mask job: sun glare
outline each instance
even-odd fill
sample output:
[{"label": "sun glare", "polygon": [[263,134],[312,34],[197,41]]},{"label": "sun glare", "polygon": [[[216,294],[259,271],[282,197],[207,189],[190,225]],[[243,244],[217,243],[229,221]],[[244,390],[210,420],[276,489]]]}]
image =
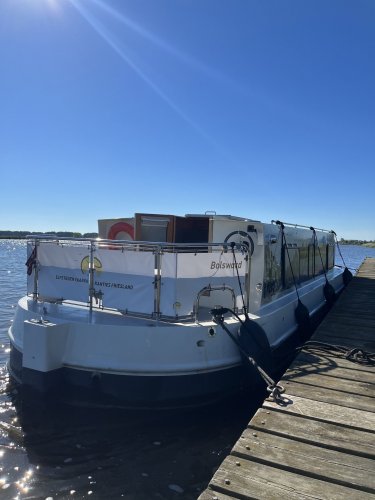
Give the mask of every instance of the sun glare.
[{"label": "sun glare", "polygon": [[61,9],[61,1],[57,0],[44,0],[44,1],[51,10],[56,11],[60,11]]},{"label": "sun glare", "polygon": [[61,11],[63,2],[60,0],[27,0],[28,4],[38,8],[40,9],[47,10],[51,12],[55,12],[57,13]]}]

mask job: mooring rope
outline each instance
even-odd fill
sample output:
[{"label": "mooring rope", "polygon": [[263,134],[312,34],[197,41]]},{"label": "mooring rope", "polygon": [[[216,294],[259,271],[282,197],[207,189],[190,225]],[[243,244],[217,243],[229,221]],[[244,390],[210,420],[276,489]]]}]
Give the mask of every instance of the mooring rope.
[{"label": "mooring rope", "polygon": [[344,259],[342,255],[340,247],[338,241],[336,232],[332,230],[333,231],[331,231],[334,236],[339,253],[343,263],[345,267],[347,267]]},{"label": "mooring rope", "polygon": [[239,287],[243,305],[243,309],[245,317],[248,318],[248,314],[247,309],[245,302],[244,295],[240,278],[237,263],[234,249],[236,245],[234,242],[231,242],[231,248],[233,256],[234,264],[234,266],[236,270]]},{"label": "mooring rope", "polygon": [[[310,314],[308,308],[303,303],[300,298],[296,281],[289,253],[288,245],[286,240],[285,231],[284,232],[285,226],[281,221],[277,220],[276,224],[280,226],[280,230],[282,237],[282,242],[287,253],[288,259],[293,281],[298,300],[298,304],[294,312],[297,323],[301,330],[304,336],[309,333],[310,325]],[[284,286],[285,284],[285,277],[284,279]]]},{"label": "mooring rope", "polygon": [[375,364],[375,353],[371,353],[364,350],[360,348],[349,348],[345,346],[337,345],[312,340],[305,343],[305,344],[296,350],[299,352],[305,350],[311,351],[315,351],[328,353],[334,356],[343,358],[361,364],[368,364],[372,365]]},{"label": "mooring rope", "polygon": [[[331,230],[332,235],[333,234],[336,241],[336,243],[340,256],[344,265],[344,269],[343,276],[344,285],[346,285],[350,282],[353,277],[352,273],[351,272],[348,267],[347,267],[343,257],[341,251],[337,238],[335,231]],[[350,268],[353,269],[351,270],[357,271],[357,269]]]},{"label": "mooring rope", "polygon": [[238,315],[232,310],[228,308],[216,308],[211,310],[214,322],[223,328],[223,329],[229,336],[236,345],[240,351],[252,366],[256,369],[267,385],[267,390],[270,396],[276,403],[280,405],[286,403],[282,395],[285,391],[284,386],[278,385],[256,361],[256,360],[247,353],[238,340],[227,327],[224,321],[224,314],[228,312],[232,314],[238,319]]},{"label": "mooring rope", "polygon": [[332,305],[333,303],[336,299],[336,293],[333,287],[329,282],[327,276],[326,270],[326,266],[324,265],[322,256],[319,245],[318,239],[317,237],[315,228],[311,226],[309,229],[313,231],[314,241],[314,248],[316,247],[318,250],[323,271],[325,278],[326,283],[324,287],[323,286],[323,291],[325,299],[328,305]]}]

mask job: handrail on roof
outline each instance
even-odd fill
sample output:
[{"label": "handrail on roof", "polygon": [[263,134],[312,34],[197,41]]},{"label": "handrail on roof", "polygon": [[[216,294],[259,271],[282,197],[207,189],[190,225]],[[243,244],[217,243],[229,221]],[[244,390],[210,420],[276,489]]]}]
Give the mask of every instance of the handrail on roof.
[{"label": "handrail on roof", "polygon": [[[96,238],[88,238],[60,237],[53,235],[28,235],[25,237],[29,240],[63,241],[84,242],[94,244],[98,244],[122,246],[135,246],[167,248],[196,248],[201,249],[209,247],[220,247],[231,248],[231,242],[215,242],[193,243],[184,243],[162,242],[143,241],[125,240],[115,240]],[[248,252],[248,248],[246,244],[239,243],[235,245]]]},{"label": "handrail on roof", "polygon": [[274,224],[280,225],[281,224],[288,226],[293,227],[305,228],[310,230],[314,229],[314,230],[326,232],[335,234],[333,230],[324,229],[320,228],[315,228],[317,227],[312,228],[312,226],[301,225],[301,224],[290,223],[278,220],[271,220],[271,223]]}]

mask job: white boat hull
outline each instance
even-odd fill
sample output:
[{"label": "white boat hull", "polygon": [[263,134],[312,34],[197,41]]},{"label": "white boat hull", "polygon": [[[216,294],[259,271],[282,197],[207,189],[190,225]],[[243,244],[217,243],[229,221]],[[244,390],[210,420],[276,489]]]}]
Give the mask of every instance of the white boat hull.
[{"label": "white boat hull", "polygon": [[[207,403],[240,390],[253,382],[243,370],[241,355],[237,346],[224,330],[210,320],[201,322],[166,322],[128,316],[115,312],[94,310],[90,314],[85,306],[52,303],[32,300],[29,296],[19,301],[14,321],[9,331],[11,345],[10,372],[21,384],[45,391],[63,392],[64,387],[70,395],[82,392],[89,398],[111,402],[120,400],[127,406],[179,406],[187,404]],[[296,291],[291,291],[259,310],[259,315],[250,315],[262,328],[272,349],[280,347],[298,328],[294,313],[297,303]],[[319,277],[304,285],[300,292],[300,298],[312,314],[319,312],[325,305],[323,290],[324,277]],[[330,282],[338,293],[342,287],[342,274],[335,270],[330,273]],[[239,324],[235,318],[227,318],[226,323],[231,332],[237,336]]]}]

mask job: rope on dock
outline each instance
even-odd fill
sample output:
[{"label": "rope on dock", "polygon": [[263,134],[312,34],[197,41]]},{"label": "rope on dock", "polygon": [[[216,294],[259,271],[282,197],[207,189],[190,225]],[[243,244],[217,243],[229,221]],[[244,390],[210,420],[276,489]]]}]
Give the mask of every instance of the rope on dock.
[{"label": "rope on dock", "polygon": [[334,356],[340,357],[361,364],[375,365],[375,353],[371,353],[364,350],[360,348],[348,348],[344,346],[337,345],[316,341],[308,341],[302,346],[297,351],[307,350],[312,351],[317,351],[329,353]]}]

